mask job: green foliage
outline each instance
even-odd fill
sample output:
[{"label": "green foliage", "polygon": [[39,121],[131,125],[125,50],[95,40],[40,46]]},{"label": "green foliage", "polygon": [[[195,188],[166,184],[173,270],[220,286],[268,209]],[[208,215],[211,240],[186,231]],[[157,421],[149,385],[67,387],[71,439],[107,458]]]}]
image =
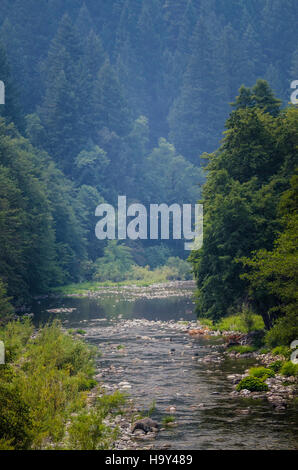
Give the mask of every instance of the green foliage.
[{"label": "green foliage", "polygon": [[253,377],[249,376],[242,379],[236,387],[237,391],[240,391],[246,389],[252,392],[267,391],[268,389],[268,385],[263,382],[263,380],[257,377]]},{"label": "green foliage", "polygon": [[[26,449],[31,443],[32,437],[31,433],[32,427],[32,420],[30,414],[30,409],[22,396],[21,392],[16,385],[3,383],[0,379],[0,393],[1,397],[0,404],[0,431],[1,439],[0,444],[3,451],[7,445],[13,449]],[[1,369],[4,366],[0,366]]]},{"label": "green foliage", "polygon": [[153,399],[148,410],[147,415],[149,417],[153,416],[152,415],[156,410],[156,401],[157,400]]},{"label": "green foliage", "polygon": [[279,114],[281,105],[282,103],[280,99],[275,98],[273,91],[269,88],[268,82],[265,80],[258,79],[255,86],[251,89],[242,86],[239,91],[239,95],[236,99],[236,102],[232,104],[237,110],[239,109],[257,107],[264,111],[265,113],[269,113],[274,116],[276,116]]},{"label": "green foliage", "polygon": [[280,360],[276,361],[270,364],[268,367],[270,369],[275,373],[279,373],[282,367],[284,362]]},{"label": "green foliage", "polygon": [[0,276],[7,285],[9,295],[20,301],[34,294],[48,292],[49,288],[66,280],[78,280],[80,271],[78,258],[84,259],[85,253],[84,233],[78,220],[71,185],[55,167],[47,155],[34,149],[27,140],[20,136],[12,126],[7,127],[2,120],[0,126]]},{"label": "green foliage", "polygon": [[288,345],[298,337],[297,316],[296,312],[291,312],[286,315],[280,318],[275,321],[272,329],[267,332],[265,340],[269,347],[274,347],[278,345]]},{"label": "green foliage", "polygon": [[12,316],[14,312],[14,310],[11,304],[10,305],[11,298],[8,298],[6,294],[6,287],[0,278],[0,324],[1,324],[9,320]]},{"label": "green foliage", "polygon": [[[198,286],[197,301],[198,316],[205,316],[215,321],[236,311],[239,304],[247,303],[250,309],[262,316],[266,328],[270,329],[277,318],[291,313],[292,318],[287,329],[285,320],[285,329],[275,336],[277,341],[288,340],[285,336],[296,338],[297,318],[297,253],[296,180],[292,178],[296,160],[297,122],[298,116],[297,109],[291,108],[278,114],[279,105],[265,82],[259,81],[253,89],[254,99],[250,105],[241,105],[230,115],[222,145],[216,153],[205,156],[209,161],[207,180],[203,193],[204,215],[204,245],[201,250],[193,252],[190,257]],[[251,317],[246,315],[246,329],[252,328]]]},{"label": "green foliage", "polygon": [[214,325],[214,322],[210,319],[206,318],[202,317],[204,318],[198,318],[198,320],[197,320],[199,324],[205,327],[216,330],[216,325]]},{"label": "green foliage", "polygon": [[231,346],[229,349],[229,351],[233,351],[238,353],[243,354],[251,353],[256,351],[256,349],[254,346],[236,345],[235,346]]},{"label": "green foliage", "polygon": [[270,368],[260,367],[254,367],[249,370],[249,372],[250,376],[259,378],[263,380],[266,380],[267,378],[271,378],[275,376],[275,374],[274,370]]},{"label": "green foliage", "polygon": [[[3,448],[10,447],[17,449],[44,448],[49,442],[58,447],[64,445],[68,448],[97,448],[107,448],[115,434],[103,424],[103,419],[110,413],[120,412],[121,407],[125,402],[125,398],[119,393],[109,396],[102,395],[98,400],[95,408],[86,409],[86,392],[98,384],[93,377],[95,371],[94,367],[95,349],[61,330],[58,321],[46,326],[32,336],[32,327],[27,320],[25,323],[17,322],[10,323],[1,329],[0,337],[5,343],[9,364],[0,367],[0,386],[2,399],[0,405],[0,424]],[[66,430],[69,420],[71,430],[67,437]],[[87,429],[91,430],[89,436],[83,437]]]},{"label": "green foliage", "polygon": [[117,241],[112,240],[108,242],[108,244],[104,250],[104,256],[96,261],[95,266],[96,270],[95,272],[94,279],[100,281],[110,280],[116,282],[126,279],[126,275],[128,271],[130,271],[133,262],[130,248],[124,245],[119,244]]},{"label": "green foliage", "polygon": [[175,422],[175,417],[173,416],[166,416],[162,418],[162,425],[166,427],[168,425]]},{"label": "green foliage", "polygon": [[284,193],[280,201],[279,208],[282,219],[283,230],[276,240],[272,251],[261,250],[255,254],[251,259],[244,260],[245,264],[250,268],[250,272],[244,276],[250,281],[251,291],[255,296],[265,288],[275,298],[275,302],[273,306],[268,305],[269,314],[272,318],[271,325],[273,328],[267,335],[267,341],[268,345],[272,346],[280,344],[289,344],[296,339],[298,334],[297,311],[298,294],[297,283],[298,276],[297,249],[298,213],[297,195],[298,185],[298,177],[296,175],[291,178],[291,188]]},{"label": "green foliage", "polygon": [[[171,257],[166,261],[166,266],[170,268],[172,272],[171,277],[176,280],[191,280],[193,277],[191,270],[191,266],[190,263],[177,257]],[[171,280],[170,276],[168,279]]]},{"label": "green foliage", "polygon": [[217,323],[215,325],[216,328],[221,331],[238,331],[242,333],[247,333],[251,331],[262,330],[264,329],[264,323],[260,315],[253,314],[249,311],[249,321],[247,321],[247,313],[245,312],[240,315],[234,315],[226,317],[222,319]]},{"label": "green foliage", "polygon": [[277,356],[282,355],[280,356],[284,356],[287,359],[289,359],[292,351],[291,350],[289,347],[285,346],[277,346],[271,351],[272,355]]},{"label": "green foliage", "polygon": [[26,319],[25,321],[10,322],[6,325],[0,329],[0,339],[4,342],[5,346],[6,359],[6,363],[10,363],[15,361],[19,359],[23,353],[32,335],[34,330],[30,320]]},{"label": "green foliage", "polygon": [[144,187],[145,191],[144,196],[144,201],[149,202],[153,200],[158,201],[163,201],[170,205],[174,203],[190,203],[199,199],[200,193],[199,184],[203,184],[204,178],[202,170],[188,161],[176,152],[175,147],[165,139],[161,137],[159,144],[145,160],[143,171],[145,175]]},{"label": "green foliage", "polygon": [[109,450],[117,436],[117,430],[114,431],[103,423],[105,416],[105,414],[97,410],[88,411],[82,411],[76,416],[72,418],[68,431],[68,437],[67,448],[71,450]]},{"label": "green foliage", "polygon": [[109,395],[103,395],[97,398],[97,405],[99,409],[103,410],[103,411],[106,415],[109,413],[116,414],[120,412],[121,412],[121,408],[122,408],[126,401],[126,398],[124,394],[116,390],[113,394]]},{"label": "green foliage", "polygon": [[77,329],[76,332],[76,334],[82,335],[86,335],[86,331],[82,329]]},{"label": "green foliage", "polygon": [[289,361],[284,363],[280,370],[280,374],[288,377],[289,376],[298,376],[298,365],[293,363],[294,362]]}]

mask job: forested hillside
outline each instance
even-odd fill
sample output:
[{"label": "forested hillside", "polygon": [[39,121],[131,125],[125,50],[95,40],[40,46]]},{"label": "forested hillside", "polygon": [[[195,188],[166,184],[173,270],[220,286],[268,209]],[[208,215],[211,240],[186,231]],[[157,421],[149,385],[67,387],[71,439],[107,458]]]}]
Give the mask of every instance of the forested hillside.
[{"label": "forested hillside", "polygon": [[0,450],[112,450],[111,454],[97,453],[98,463],[137,466],[148,463],[200,464],[191,450],[297,450],[298,362],[298,99],[298,58],[297,0],[0,0]]},{"label": "forested hillside", "polygon": [[[0,78],[6,84],[6,104],[0,108],[0,112],[4,119],[1,123],[1,226],[0,276],[8,287],[8,294],[23,299],[35,293],[41,293],[56,285],[96,278],[99,259],[113,249],[95,238],[95,207],[103,201],[116,204],[118,195],[127,195],[129,202],[154,203],[194,203],[199,199],[204,181],[204,152],[212,152],[218,147],[230,108],[241,85],[253,86],[258,78],[267,79],[284,106],[289,100],[291,80],[297,78],[297,38],[294,0],[231,1],[217,0],[100,0],[73,1],[51,0],[2,0],[0,11]],[[182,242],[173,240],[166,244],[151,242],[129,243],[134,263],[143,266],[159,267],[171,256],[187,257]]]},{"label": "forested hillside", "polygon": [[262,316],[266,327],[270,329],[278,318],[283,318],[282,329],[277,331],[273,343],[283,341],[286,345],[297,337],[297,211],[298,115],[297,108],[292,107],[282,111],[280,105],[265,81],[259,80],[252,89],[242,87],[234,105],[234,109],[226,124],[227,130],[221,146],[215,153],[206,155],[208,176],[203,193],[205,216],[204,224],[205,228],[204,245],[201,250],[192,253],[191,257],[198,285],[198,314],[216,321],[226,315],[251,309]]}]

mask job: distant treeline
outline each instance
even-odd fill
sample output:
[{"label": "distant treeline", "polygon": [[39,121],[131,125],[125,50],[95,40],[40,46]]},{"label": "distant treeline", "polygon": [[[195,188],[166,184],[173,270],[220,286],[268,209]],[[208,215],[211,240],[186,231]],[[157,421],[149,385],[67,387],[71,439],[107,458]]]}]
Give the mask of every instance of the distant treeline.
[{"label": "distant treeline", "polygon": [[[201,155],[217,147],[229,109],[229,102],[233,100],[242,82],[251,87],[259,76],[266,77],[285,103],[289,100],[291,80],[297,79],[298,55],[294,0],[242,1],[208,0],[67,0],[2,0],[0,15],[0,78],[6,86],[6,104],[0,106],[0,113],[3,118],[0,125],[0,278],[7,286],[9,295],[20,301],[57,285],[91,279],[107,245],[95,238],[95,209],[103,200],[115,205],[118,195],[125,194],[129,202],[154,203],[195,203],[199,198],[204,180]],[[155,268],[165,263],[169,257],[186,257],[183,241],[172,241],[165,245],[148,242],[130,242],[134,264]]]}]

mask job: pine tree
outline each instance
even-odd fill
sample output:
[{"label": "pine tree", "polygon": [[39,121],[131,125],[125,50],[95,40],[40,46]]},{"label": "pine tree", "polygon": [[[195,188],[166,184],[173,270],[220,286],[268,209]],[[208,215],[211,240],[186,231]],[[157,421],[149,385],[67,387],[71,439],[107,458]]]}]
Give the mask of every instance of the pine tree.
[{"label": "pine tree", "polygon": [[128,134],[131,128],[131,117],[129,108],[123,94],[122,88],[114,70],[109,61],[107,60],[99,72],[95,85],[94,92],[94,113],[96,121],[96,128],[99,130],[105,127],[119,136],[122,137]]},{"label": "pine tree", "polygon": [[75,26],[77,30],[80,34],[83,39],[86,40],[89,35],[91,31],[95,29],[95,26],[85,2],[84,2],[80,10],[75,23]]},{"label": "pine tree", "polygon": [[220,72],[220,62],[216,60],[219,44],[213,33],[214,27],[220,29],[216,19],[212,14],[199,18],[193,35],[191,48],[193,52],[186,71],[180,95],[175,101],[169,113],[170,138],[179,152],[195,163],[199,165],[199,157],[204,151],[213,150],[220,135],[221,123],[225,115],[223,106],[223,90]]},{"label": "pine tree", "polygon": [[69,17],[66,14],[62,19],[56,35],[51,44],[46,62],[44,68],[46,89],[43,103],[39,110],[39,114],[47,134],[46,148],[64,170],[67,174],[71,174],[74,159],[77,154],[82,148],[87,139],[85,132],[84,115],[81,114],[80,104],[84,102],[86,82],[81,73],[81,56],[82,52],[78,34]]}]

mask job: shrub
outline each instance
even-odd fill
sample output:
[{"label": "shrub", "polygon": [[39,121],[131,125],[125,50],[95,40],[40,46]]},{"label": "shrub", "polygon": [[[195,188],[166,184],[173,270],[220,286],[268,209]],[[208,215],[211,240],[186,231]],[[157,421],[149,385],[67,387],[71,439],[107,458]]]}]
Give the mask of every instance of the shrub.
[{"label": "shrub", "polygon": [[259,350],[259,354],[266,354],[270,352],[270,349],[268,348],[262,348]]},{"label": "shrub", "polygon": [[216,330],[217,329],[216,325],[214,325],[212,320],[207,318],[198,318],[198,322],[201,326],[206,327],[210,328],[208,329],[212,329]]},{"label": "shrub", "polygon": [[237,391],[240,391],[246,389],[252,392],[259,391],[266,391],[268,390],[268,386],[264,381],[257,377],[255,377],[249,376],[242,379],[236,387]]},{"label": "shrub", "polygon": [[170,257],[166,263],[166,267],[170,268],[171,272],[171,273],[168,277],[169,280],[189,280],[193,279],[193,276],[190,263],[178,257]]},{"label": "shrub", "polygon": [[229,348],[229,351],[233,351],[238,353],[243,354],[251,353],[256,351],[256,348],[252,346],[248,346],[236,345],[238,346],[233,346]]},{"label": "shrub", "polygon": [[12,322],[8,323],[5,327],[0,330],[0,339],[5,343],[5,349],[6,363],[12,362],[18,359],[28,342],[34,330],[29,318],[24,321],[20,321]]},{"label": "shrub", "polygon": [[234,315],[223,318],[220,321],[216,326],[221,331],[238,331],[242,333],[247,333],[253,330],[264,330],[264,323],[262,317],[259,315],[251,314],[253,313],[245,311],[239,315]]},{"label": "shrub", "polygon": [[162,420],[162,424],[163,426],[167,426],[168,424],[176,422],[175,421],[175,417],[173,416],[165,416]]},{"label": "shrub", "polygon": [[277,346],[279,347],[275,347],[272,351],[272,355],[277,356],[283,356],[287,359],[290,359],[291,353],[292,352],[290,348],[285,346]]},{"label": "shrub", "polygon": [[289,313],[283,317],[278,319],[271,330],[267,332],[266,337],[266,343],[270,348],[275,347],[281,345],[285,346],[290,345],[292,341],[296,340],[298,337],[298,326],[297,315],[296,311]]},{"label": "shrub", "polygon": [[121,407],[125,404],[126,400],[126,398],[124,394],[118,391],[117,391],[110,395],[104,395],[100,397],[97,398],[97,407],[102,410],[103,414],[113,413],[117,413],[121,412]]},{"label": "shrub", "polygon": [[32,426],[29,407],[25,402],[17,388],[11,384],[0,383],[0,394],[1,398],[0,403],[0,434],[3,446],[1,449],[4,450],[7,446],[16,449],[27,449],[31,442],[30,433]]},{"label": "shrub", "polygon": [[265,380],[268,378],[274,377],[275,375],[274,371],[272,369],[263,367],[254,367],[249,370],[249,372],[250,376],[259,378],[263,380]]},{"label": "shrub", "polygon": [[278,373],[281,369],[284,363],[283,361],[279,360],[274,362],[269,365],[269,369],[273,370],[276,373]]},{"label": "shrub", "polygon": [[298,364],[294,364],[293,362],[289,361],[290,362],[285,362],[281,368],[280,373],[285,376],[298,376]]},{"label": "shrub", "polygon": [[82,412],[77,416],[73,418],[68,429],[69,442],[68,447],[73,450],[108,450],[111,446],[113,441],[117,436],[117,430],[113,430],[102,422],[106,414],[100,412],[97,410],[91,410],[91,412],[85,411]]}]

